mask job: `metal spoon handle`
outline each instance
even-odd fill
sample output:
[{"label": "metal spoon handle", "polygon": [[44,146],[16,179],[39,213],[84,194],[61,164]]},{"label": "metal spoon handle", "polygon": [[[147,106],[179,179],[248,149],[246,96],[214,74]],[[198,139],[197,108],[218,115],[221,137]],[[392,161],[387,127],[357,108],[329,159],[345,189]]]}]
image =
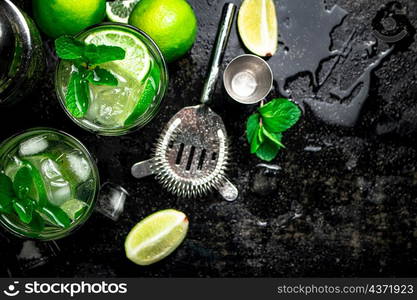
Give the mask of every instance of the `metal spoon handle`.
[{"label": "metal spoon handle", "polygon": [[206,77],[206,79],[201,97],[201,103],[206,104],[210,101],[215,90],[221,63],[223,59],[229,37],[233,22],[234,17],[236,12],[236,6],[232,3],[226,3],[223,9],[221,21],[217,34],[216,39],[215,45],[212,51],[210,61],[209,68]]}]

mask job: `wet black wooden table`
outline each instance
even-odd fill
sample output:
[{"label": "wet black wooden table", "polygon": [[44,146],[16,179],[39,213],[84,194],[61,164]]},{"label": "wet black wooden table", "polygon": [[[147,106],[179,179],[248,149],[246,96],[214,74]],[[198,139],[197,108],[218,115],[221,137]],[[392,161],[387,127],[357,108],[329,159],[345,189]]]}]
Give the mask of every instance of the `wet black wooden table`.
[{"label": "wet black wooden table", "polygon": [[[130,176],[130,165],[150,157],[153,144],[164,124],[182,107],[197,103],[222,6],[225,1],[207,0],[190,0],[200,21],[197,43],[187,56],[169,66],[170,85],[161,111],[151,123],[138,132],[120,137],[98,137],[79,128],[63,113],[54,92],[53,80],[55,65],[51,52],[52,41],[45,39],[48,58],[47,69],[36,90],[17,106],[0,111],[0,141],[26,128],[45,126],[63,130],[81,139],[97,160],[102,180],[120,184],[131,193],[119,222],[112,222],[96,212],[74,235],[57,242],[61,252],[51,262],[32,270],[15,271],[14,276],[69,277],[77,276],[164,277],[339,276],[417,276],[417,270],[417,71],[417,46],[414,29],[417,25],[417,1],[400,1],[403,9],[391,8],[399,23],[409,34],[396,44],[388,44],[376,37],[372,21],[385,12],[381,5],[389,1],[309,0],[310,17],[304,17],[307,11],[299,1],[288,15],[289,1],[277,1],[281,37],[280,52],[268,61],[275,73],[275,83],[270,99],[286,92],[302,105],[305,111],[301,122],[286,135],[284,141],[287,146],[271,164],[266,165],[250,154],[244,132],[246,119],[257,107],[238,105],[227,99],[222,84],[218,84],[213,107],[224,118],[233,149],[233,159],[229,174],[240,190],[240,197],[236,202],[228,203],[215,194],[191,200],[177,198],[165,192],[153,178],[137,181]],[[149,267],[136,266],[126,259],[123,248],[124,239],[131,228],[146,215],[164,208],[174,208],[184,211],[190,218],[190,231],[183,245],[167,259]],[[234,28],[224,63],[245,51]],[[8,235],[9,244],[0,251],[7,251],[13,263],[22,242]],[[296,35],[303,36],[304,41],[295,42]],[[340,7],[331,10],[335,3]]]}]

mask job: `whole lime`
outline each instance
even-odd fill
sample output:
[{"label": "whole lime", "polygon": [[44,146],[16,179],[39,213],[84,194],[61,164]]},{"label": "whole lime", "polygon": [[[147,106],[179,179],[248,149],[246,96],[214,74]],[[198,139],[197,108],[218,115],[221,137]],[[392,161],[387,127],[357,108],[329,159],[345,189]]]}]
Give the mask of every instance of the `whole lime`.
[{"label": "whole lime", "polygon": [[42,31],[49,36],[55,38],[65,34],[75,35],[87,27],[101,22],[104,18],[106,14],[106,0],[37,0],[33,0],[32,4],[34,17],[36,22]]},{"label": "whole lime", "polygon": [[171,62],[181,57],[191,48],[195,41],[197,32],[197,20],[194,12],[190,5],[184,0],[141,0],[134,9],[129,19],[129,24],[137,27],[147,33],[157,44],[167,61]]}]

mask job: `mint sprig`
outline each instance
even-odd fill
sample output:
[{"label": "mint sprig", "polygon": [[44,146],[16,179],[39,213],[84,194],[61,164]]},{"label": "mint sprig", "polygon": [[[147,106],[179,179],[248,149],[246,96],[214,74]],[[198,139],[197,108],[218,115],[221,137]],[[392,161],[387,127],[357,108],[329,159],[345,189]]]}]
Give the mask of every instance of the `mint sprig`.
[{"label": "mint sprig", "polygon": [[126,54],[125,50],[119,47],[114,46],[87,44],[76,39],[70,36],[64,35],[55,40],[55,46],[57,55],[62,59],[72,62],[75,67],[70,78],[65,97],[66,106],[68,110],[74,117],[79,118],[84,117],[88,110],[89,106],[89,84],[98,85],[118,86],[118,79],[109,71],[97,65],[113,61],[124,59]]},{"label": "mint sprig", "polygon": [[257,109],[257,112],[249,117],[246,126],[247,139],[250,145],[250,150],[252,154],[256,154],[261,159],[267,161],[273,160],[277,155],[280,149],[285,147],[282,141],[283,136],[282,133],[289,129],[297,123],[301,115],[301,111],[297,105],[289,100],[283,98],[274,99]]},{"label": "mint sprig", "polygon": [[43,230],[45,222],[41,216],[41,214],[47,218],[50,223],[63,228],[68,228],[71,223],[70,219],[61,208],[52,206],[51,204],[42,205],[37,201],[29,197],[28,195],[33,183],[31,175],[27,167],[22,167],[16,174],[13,182],[9,177],[2,173],[0,173],[0,213],[5,214],[16,214],[20,220],[34,230],[39,232]]}]

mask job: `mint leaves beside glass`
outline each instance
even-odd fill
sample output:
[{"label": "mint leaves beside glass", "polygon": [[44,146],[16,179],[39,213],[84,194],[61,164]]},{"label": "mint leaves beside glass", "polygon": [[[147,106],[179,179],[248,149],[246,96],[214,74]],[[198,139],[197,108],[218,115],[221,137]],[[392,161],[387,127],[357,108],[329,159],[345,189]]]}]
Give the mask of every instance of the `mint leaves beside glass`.
[{"label": "mint leaves beside glass", "polygon": [[250,150],[252,154],[256,154],[261,159],[267,161],[273,160],[277,155],[280,149],[285,147],[282,142],[283,134],[286,131],[296,124],[301,115],[301,111],[297,105],[289,100],[282,98],[272,100],[265,105],[258,108],[257,112],[249,117],[246,126],[246,132],[248,141],[250,145]]},{"label": "mint leaves beside glass", "polygon": [[90,89],[89,84],[98,85],[118,86],[118,79],[109,71],[99,66],[101,64],[117,60],[121,60],[125,58],[125,50],[119,47],[114,46],[87,44],[76,39],[70,36],[62,36],[55,40],[55,46],[58,57],[64,60],[70,61],[73,65],[73,70],[70,77],[65,98],[67,110],[75,117],[80,118],[84,117],[88,110],[89,106],[89,101]]},{"label": "mint leaves beside glass", "polygon": [[17,172],[13,182],[9,177],[2,173],[0,173],[0,213],[9,215],[16,214],[18,218],[32,229],[38,232],[42,231],[45,226],[44,217],[52,225],[63,228],[67,228],[71,225],[71,220],[64,211],[60,208],[47,203],[46,199],[41,199],[35,200],[30,195],[34,187],[33,177],[31,173],[30,166],[24,166]]}]

